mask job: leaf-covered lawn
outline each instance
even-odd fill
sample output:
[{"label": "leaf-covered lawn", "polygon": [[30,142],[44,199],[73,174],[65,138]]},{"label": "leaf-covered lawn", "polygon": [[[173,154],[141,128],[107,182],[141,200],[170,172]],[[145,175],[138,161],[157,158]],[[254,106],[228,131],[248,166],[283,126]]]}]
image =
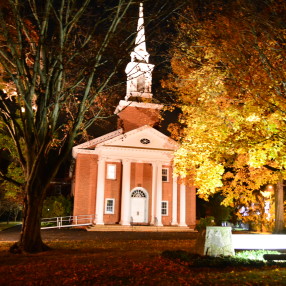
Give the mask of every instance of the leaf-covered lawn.
[{"label": "leaf-covered lawn", "polygon": [[112,241],[92,240],[94,241],[74,241],[48,242],[53,250],[39,254],[14,255],[6,252],[11,243],[4,242],[0,243],[0,285],[270,285],[286,285],[286,268],[271,267],[257,268],[239,268],[229,267],[221,269],[213,268],[192,268],[186,263],[161,257],[162,251],[180,249],[191,252],[195,244],[195,240],[148,240]]}]

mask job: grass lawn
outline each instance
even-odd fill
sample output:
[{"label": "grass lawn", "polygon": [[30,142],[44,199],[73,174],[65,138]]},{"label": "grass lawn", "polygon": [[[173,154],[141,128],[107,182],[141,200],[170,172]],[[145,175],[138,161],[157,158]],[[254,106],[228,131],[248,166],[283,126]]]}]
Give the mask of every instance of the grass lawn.
[{"label": "grass lawn", "polygon": [[7,222],[0,222],[0,231],[5,230],[3,229],[7,229],[16,225],[18,225],[22,223],[20,222],[9,222],[7,225]]},{"label": "grass lawn", "polygon": [[164,258],[161,254],[164,250],[179,250],[192,251],[196,240],[173,240],[132,240],[116,241],[106,240],[70,241],[52,241],[47,244],[54,250],[39,254],[14,255],[7,252],[11,242],[0,242],[0,285],[165,285],[286,285],[286,267],[270,266],[257,268],[251,267],[191,267],[188,263],[173,259]]}]

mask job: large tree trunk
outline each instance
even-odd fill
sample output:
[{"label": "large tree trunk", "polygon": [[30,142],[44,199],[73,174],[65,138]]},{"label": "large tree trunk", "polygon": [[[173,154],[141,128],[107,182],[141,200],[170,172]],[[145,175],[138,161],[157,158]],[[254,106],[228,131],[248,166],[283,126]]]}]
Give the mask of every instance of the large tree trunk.
[{"label": "large tree trunk", "polygon": [[37,185],[36,189],[34,185],[34,187],[25,191],[27,195],[24,201],[24,205],[23,220],[22,229],[19,241],[13,245],[10,249],[11,252],[16,253],[20,253],[24,252],[33,253],[45,251],[49,249],[49,247],[43,243],[41,235],[41,218],[43,203],[45,196],[45,187]]},{"label": "large tree trunk", "polygon": [[284,198],[283,183],[283,179],[281,175],[275,189],[275,222],[274,233],[282,233],[284,229]]}]

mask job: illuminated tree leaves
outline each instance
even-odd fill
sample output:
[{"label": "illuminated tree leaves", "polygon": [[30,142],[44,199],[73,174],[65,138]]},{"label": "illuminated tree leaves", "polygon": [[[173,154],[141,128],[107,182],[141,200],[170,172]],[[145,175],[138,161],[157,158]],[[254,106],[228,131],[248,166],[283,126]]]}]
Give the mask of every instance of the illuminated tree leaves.
[{"label": "illuminated tree leaves", "polygon": [[[182,109],[181,122],[181,132],[177,125],[170,126],[170,130],[182,143],[181,148],[177,151],[175,161],[177,173],[184,177],[191,176],[200,196],[205,198],[218,191],[222,191],[226,198],[224,204],[231,205],[240,200],[251,201],[256,199],[252,192],[259,189],[269,183],[275,183],[281,179],[274,171],[278,171],[284,176],[286,152],[286,127],[285,123],[286,103],[285,83],[286,57],[286,28],[281,24],[286,13],[286,5],[274,2],[268,5],[263,3],[244,1],[233,1],[227,4],[220,1],[215,1],[210,4],[205,4],[205,12],[186,9],[185,14],[189,17],[182,17],[178,28],[179,34],[173,49],[172,67],[173,71],[168,80],[163,82],[163,86],[172,90],[179,95],[178,106]],[[209,5],[220,9],[210,9]]]}]

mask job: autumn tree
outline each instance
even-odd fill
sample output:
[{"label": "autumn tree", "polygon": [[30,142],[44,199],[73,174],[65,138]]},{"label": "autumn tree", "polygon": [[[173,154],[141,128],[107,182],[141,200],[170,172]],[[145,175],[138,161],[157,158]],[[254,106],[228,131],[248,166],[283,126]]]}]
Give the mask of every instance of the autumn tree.
[{"label": "autumn tree", "polygon": [[4,214],[8,222],[11,216],[15,221],[23,207],[23,198],[22,185],[24,181],[24,177],[18,160],[17,159],[17,152],[9,134],[6,129],[4,124],[0,123],[0,147],[1,145],[0,154],[0,217]]},{"label": "autumn tree", "polygon": [[13,91],[13,97],[7,90],[1,92],[0,109],[1,120],[13,141],[25,181],[22,186],[25,197],[24,201],[23,222],[22,230],[19,242],[12,247],[12,251],[40,252],[48,248],[41,239],[40,224],[43,203],[46,191],[51,180],[55,175],[63,161],[67,158],[78,134],[92,124],[101,115],[98,109],[91,119],[85,115],[98,96],[109,84],[118,64],[107,70],[106,65],[110,65],[108,49],[132,1],[126,0],[120,0],[116,5],[102,1],[94,2],[87,0],[81,1],[69,0],[53,1],[55,0],[37,1],[10,0],[1,5],[0,18],[0,30],[1,37],[0,58],[1,66]]},{"label": "autumn tree", "polygon": [[182,110],[181,126],[171,125],[172,133],[183,143],[176,154],[175,162],[179,175],[187,177],[199,188],[198,194],[206,198],[220,190],[225,196],[224,205],[232,205],[237,201],[251,201],[255,199],[254,192],[269,183],[276,184],[275,193],[275,232],[282,232],[284,227],[283,212],[283,181],[285,177],[286,135],[285,123],[286,101],[285,87],[286,49],[286,31],[283,25],[286,12],[286,4],[282,1],[252,1],[245,0],[232,2],[216,1],[206,2],[197,6],[192,3],[181,19],[179,26],[180,33],[173,51],[172,65],[173,75],[162,84],[179,94],[180,106]]}]

